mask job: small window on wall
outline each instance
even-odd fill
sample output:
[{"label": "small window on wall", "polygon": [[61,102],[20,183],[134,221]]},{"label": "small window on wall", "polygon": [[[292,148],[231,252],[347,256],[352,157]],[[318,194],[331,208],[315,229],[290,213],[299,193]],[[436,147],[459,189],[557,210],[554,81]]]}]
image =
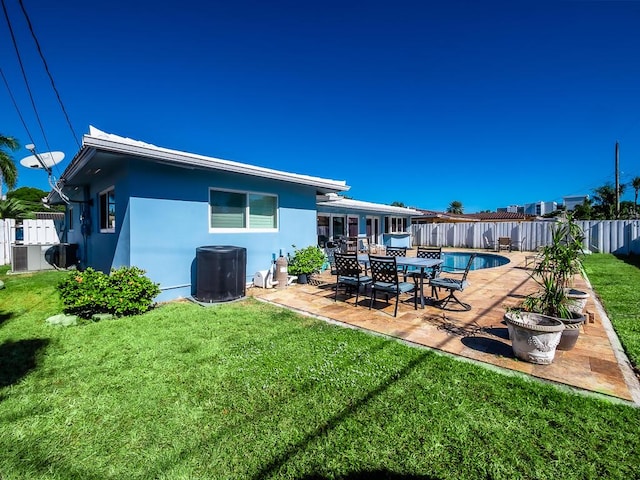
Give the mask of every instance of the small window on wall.
[{"label": "small window on wall", "polygon": [[385,226],[385,233],[402,233],[406,232],[407,226],[407,219],[402,217],[386,217]]},{"label": "small window on wall", "polygon": [[241,230],[272,231],[277,229],[278,224],[277,209],[277,197],[273,195],[210,189],[210,229],[214,230],[235,231]]},{"label": "small window on wall", "polygon": [[249,212],[249,228],[254,229],[277,229],[277,198],[274,196],[261,194],[251,193],[248,194]]},{"label": "small window on wall", "polygon": [[113,187],[100,193],[99,198],[99,210],[100,232],[104,233],[115,232],[115,192]]},{"label": "small window on wall", "polygon": [[74,209],[72,206],[68,206],[67,211],[67,223],[68,227],[67,230],[69,231],[73,231],[74,227]]}]

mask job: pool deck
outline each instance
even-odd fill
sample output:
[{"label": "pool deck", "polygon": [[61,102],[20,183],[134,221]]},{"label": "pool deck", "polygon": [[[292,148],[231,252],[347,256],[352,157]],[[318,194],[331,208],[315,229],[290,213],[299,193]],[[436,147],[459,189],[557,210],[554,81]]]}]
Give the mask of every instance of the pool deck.
[{"label": "pool deck", "polygon": [[468,276],[469,286],[457,296],[463,301],[472,305],[471,311],[450,311],[431,306],[415,310],[410,296],[402,297],[397,317],[393,317],[393,304],[378,300],[369,311],[369,297],[361,294],[358,305],[354,304],[355,297],[338,294],[338,301],[334,302],[335,277],[328,272],[315,276],[311,283],[306,285],[293,284],[283,289],[249,288],[248,294],[258,299],[341,325],[395,338],[417,346],[424,347],[480,363],[505,372],[516,372],[566,387],[582,393],[594,393],[640,406],[640,384],[601,305],[586,280],[580,277],[576,278],[575,287],[591,294],[585,309],[588,315],[575,347],[569,351],[557,351],[553,363],[549,365],[537,365],[518,360],[513,354],[504,319],[505,307],[515,305],[526,295],[536,289],[536,284],[530,277],[531,268],[524,265],[531,252],[502,252],[511,262],[499,267],[471,271]]}]

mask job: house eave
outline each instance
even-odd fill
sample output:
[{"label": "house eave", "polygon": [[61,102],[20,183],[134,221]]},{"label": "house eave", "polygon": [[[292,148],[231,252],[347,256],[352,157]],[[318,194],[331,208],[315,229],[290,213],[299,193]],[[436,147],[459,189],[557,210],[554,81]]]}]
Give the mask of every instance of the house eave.
[{"label": "house eave", "polygon": [[343,198],[336,195],[325,195],[317,197],[317,207],[334,208],[338,208],[369,213],[383,213],[391,215],[414,216],[421,214],[416,210],[404,207],[400,207],[356,200]]},{"label": "house eave", "polygon": [[193,168],[200,168],[210,170],[217,170],[248,175],[315,187],[322,191],[333,192],[350,190],[345,181],[332,180],[292,173],[211,157],[168,149],[147,144],[137,144],[120,142],[109,139],[89,135],[85,135],[83,144],[87,147],[124,155],[129,155],[181,166]]},{"label": "house eave", "polygon": [[[105,152],[118,155],[134,157],[184,168],[212,170],[218,170],[263,178],[316,188],[318,193],[333,193],[347,191],[351,188],[343,181],[329,179],[287,172],[211,157],[169,149],[102,132],[90,126],[90,133],[83,136],[83,145],[61,176],[57,185],[62,189],[73,182],[74,178],[84,170],[88,162],[99,152]],[[59,193],[53,191],[47,197],[50,203],[62,203]]]}]

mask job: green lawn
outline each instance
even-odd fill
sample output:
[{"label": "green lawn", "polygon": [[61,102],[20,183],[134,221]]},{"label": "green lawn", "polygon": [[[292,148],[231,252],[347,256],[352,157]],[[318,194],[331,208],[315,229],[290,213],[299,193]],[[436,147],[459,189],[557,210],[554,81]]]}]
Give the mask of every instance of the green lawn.
[{"label": "green lawn", "polygon": [[640,410],[624,405],[571,394],[545,384],[499,373],[377,336],[324,323],[248,299],[241,302],[207,308],[187,303],[166,304],[145,315],[67,327],[48,327],[43,320],[60,309],[54,286],[61,274],[52,272],[26,276],[0,276],[8,287],[0,292],[0,479],[254,479],[273,478],[318,479],[340,478],[449,479],[637,479],[640,462]]},{"label": "green lawn", "polygon": [[616,257],[610,254],[592,254],[584,257],[583,262],[586,273],[594,289],[597,293],[607,313],[629,358],[638,371],[640,364],[640,256],[635,256]]}]

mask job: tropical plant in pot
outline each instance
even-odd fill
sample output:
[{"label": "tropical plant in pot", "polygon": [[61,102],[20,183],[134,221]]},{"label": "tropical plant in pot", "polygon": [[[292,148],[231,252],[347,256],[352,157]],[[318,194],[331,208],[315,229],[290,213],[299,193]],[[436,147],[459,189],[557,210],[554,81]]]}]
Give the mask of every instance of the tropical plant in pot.
[{"label": "tropical plant in pot", "polygon": [[521,310],[556,318],[562,321],[565,325],[560,342],[557,348],[561,350],[570,350],[575,344],[579,334],[579,330],[585,318],[583,314],[575,311],[574,302],[570,295],[576,289],[571,289],[573,277],[582,272],[581,256],[583,255],[583,245],[584,235],[579,225],[575,223],[571,215],[566,216],[551,226],[551,243],[543,247],[539,260],[531,274],[539,286],[539,290],[526,297],[520,306]]},{"label": "tropical plant in pot", "polygon": [[320,271],[320,270],[327,260],[325,253],[317,246],[309,246],[298,250],[295,245],[291,245],[294,249],[294,254],[289,258],[288,267],[288,272],[289,274],[298,276],[298,283],[307,283],[309,275]]}]

